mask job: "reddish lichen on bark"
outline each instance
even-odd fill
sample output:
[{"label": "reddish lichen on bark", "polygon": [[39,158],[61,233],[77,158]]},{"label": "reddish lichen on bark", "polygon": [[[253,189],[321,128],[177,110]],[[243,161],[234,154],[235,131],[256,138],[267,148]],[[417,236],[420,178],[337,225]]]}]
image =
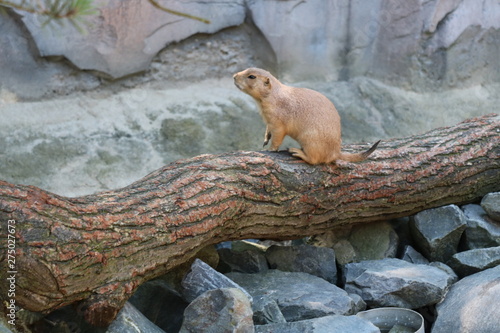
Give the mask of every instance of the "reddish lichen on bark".
[{"label": "reddish lichen on bark", "polygon": [[[310,166],[284,152],[236,152],[217,155],[204,155],[173,163],[124,188],[76,198],[65,198],[31,186],[15,185],[0,181],[0,223],[16,220],[16,301],[19,306],[32,311],[49,312],[65,305],[80,301],[86,318],[93,324],[107,325],[140,284],[164,273],[186,261],[207,245],[229,240],[255,238],[292,239],[320,233],[339,225],[376,221],[410,215],[422,210],[452,203],[458,204],[475,201],[487,193],[500,190],[500,116],[490,115],[463,122],[453,127],[436,129],[425,134],[383,142],[369,160],[357,164],[341,162],[337,165]],[[1,274],[7,273],[6,242],[1,242]],[[356,151],[366,150],[367,145],[347,145]],[[1,238],[6,237],[6,229],[2,225]]]}]

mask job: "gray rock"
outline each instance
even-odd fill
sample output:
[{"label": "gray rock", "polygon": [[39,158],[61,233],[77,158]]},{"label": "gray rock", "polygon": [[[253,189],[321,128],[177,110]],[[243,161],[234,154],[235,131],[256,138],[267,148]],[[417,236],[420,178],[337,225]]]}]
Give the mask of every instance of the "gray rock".
[{"label": "gray rock", "polygon": [[184,320],[179,333],[254,333],[254,325],[252,319],[253,314],[249,300],[245,294],[239,289],[233,288],[223,288],[221,289],[209,290],[198,297],[187,307],[184,313]]},{"label": "gray rock", "polygon": [[286,320],[281,312],[278,305],[275,300],[263,295],[258,297],[254,297],[254,300],[252,305],[253,313],[253,320],[255,325],[262,325],[274,323],[282,323],[286,322]]},{"label": "gray rock", "polygon": [[429,260],[445,262],[449,260],[452,255],[456,253],[461,236],[466,227],[466,220],[462,211],[455,205],[449,205],[433,209],[426,210],[418,213],[413,217],[410,225],[414,239],[418,248]]},{"label": "gray rock", "polygon": [[439,269],[426,265],[412,264],[399,259],[382,259],[384,260],[365,261],[358,263],[351,263],[344,266],[343,271],[343,275],[345,282],[345,290],[349,293],[355,293],[361,296],[368,306],[373,307],[389,306],[393,307],[416,308],[434,304],[440,301],[447,291],[454,277]]},{"label": "gray rock", "polygon": [[291,272],[304,272],[322,278],[331,283],[336,284],[337,282],[337,271],[335,257],[335,253],[333,249],[324,247],[318,247],[309,245],[289,246],[277,246],[273,245],[267,249],[266,254],[267,261],[268,261],[271,268]]},{"label": "gray rock", "polygon": [[33,37],[41,56],[63,56],[70,60],[77,67],[84,70],[95,70],[105,73],[114,78],[121,77],[147,69],[153,57],[169,43],[176,42],[197,33],[213,33],[226,27],[242,24],[245,17],[245,8],[242,0],[234,1],[226,0],[213,3],[207,3],[202,1],[190,2],[168,3],[168,8],[193,15],[203,17],[210,18],[211,24],[206,24],[195,20],[191,20],[172,15],[159,10],[153,6],[130,0],[125,1],[113,0],[99,4],[98,14],[86,17],[88,33],[83,34],[70,24],[63,25],[49,24],[42,27],[45,19],[31,13],[23,13],[23,21]]},{"label": "gray rock", "polygon": [[407,245],[404,250],[402,257],[402,260],[408,261],[408,262],[416,264],[428,264],[429,262],[424,256],[417,251],[411,246]]},{"label": "gray rock", "polygon": [[322,279],[306,273],[296,272],[282,272],[278,270],[270,270],[265,273],[250,274],[236,273],[228,273],[227,276],[245,289],[254,297],[266,296],[276,301],[282,313],[287,321],[295,321],[323,316],[333,314],[349,315],[353,313],[354,301],[349,297],[345,291]]},{"label": "gray rock", "polygon": [[484,248],[491,247],[500,246],[500,224],[490,218],[482,207],[478,205],[470,204],[462,207],[466,220],[467,226],[465,232],[465,241],[468,249]]},{"label": "gray rock", "polygon": [[450,284],[452,284],[458,281],[458,276],[452,268],[444,263],[435,261],[437,262],[432,262],[428,264],[429,266],[437,268],[441,270],[450,276]]},{"label": "gray rock", "polygon": [[[499,74],[497,68],[489,75],[486,63],[493,60],[496,50],[489,42],[479,39],[478,35],[487,34],[486,39],[498,40],[499,36],[495,31],[500,25],[494,14],[486,13],[485,8],[492,13],[499,11],[492,0],[479,7],[471,0],[413,2],[402,5],[392,1],[350,2],[345,1],[331,2],[315,0],[297,4],[290,1],[253,1],[248,4],[251,15],[255,23],[269,42],[276,55],[279,68],[283,68],[289,77],[305,79],[313,76],[336,80],[342,80],[361,75],[369,75],[397,85],[399,83],[404,86],[417,85],[428,91],[439,86],[456,86],[462,84],[461,78],[475,82],[484,80],[480,75],[487,75],[490,82],[497,79]],[[478,59],[463,51],[472,44],[477,53]],[[300,26],[294,31],[293,38],[289,38],[289,30]],[[297,66],[302,63],[308,66]],[[467,64],[461,67],[458,63]],[[316,35],[309,32],[316,31]]]},{"label": "gray rock", "polygon": [[354,306],[354,312],[355,314],[361,311],[367,310],[366,309],[366,304],[364,300],[362,299],[360,295],[353,293],[348,294],[353,300],[355,305]]},{"label": "gray rock", "polygon": [[224,271],[232,271],[246,273],[253,273],[262,272],[268,270],[268,264],[265,256],[262,252],[254,250],[242,251],[234,251],[231,249],[219,249],[218,251],[220,260],[219,265],[220,267],[225,266],[230,269]]},{"label": "gray rock", "polygon": [[333,248],[335,252],[337,261],[338,264],[341,265],[357,261],[357,255],[356,251],[348,239],[340,239],[333,244]]},{"label": "gray rock", "polygon": [[362,224],[353,226],[351,233],[348,239],[355,250],[356,254],[356,261],[369,260],[374,260],[386,258],[395,257],[398,246],[398,237],[391,225],[387,222],[377,222],[373,223]]},{"label": "gray rock", "polygon": [[342,265],[351,262],[355,262],[365,260],[374,260],[389,257],[395,257],[398,246],[398,236],[389,222],[375,222],[373,223],[336,228],[332,233],[314,237],[311,244],[316,244],[321,246],[332,247],[335,253],[337,264]]},{"label": "gray rock", "polygon": [[167,333],[178,332],[181,326],[183,313],[188,304],[182,299],[181,295],[170,286],[166,281],[160,280],[153,280],[145,283],[140,286],[128,301],[132,305],[152,322]]},{"label": "gray rock", "polygon": [[248,296],[251,302],[252,297],[241,287],[235,283],[235,282],[224,275],[218,272],[202,261],[197,258],[193,263],[190,271],[184,278],[181,283],[183,290],[183,296],[189,303],[208,290],[224,288],[235,288],[239,289]]},{"label": "gray rock", "polygon": [[490,268],[500,265],[500,247],[493,247],[491,248],[475,249],[462,252],[456,254],[449,260],[448,264],[457,274],[461,278],[481,271]]},{"label": "gray rock", "polygon": [[17,19],[9,15],[0,15],[0,50],[3,50],[0,54],[0,109],[4,104],[17,102],[19,98],[38,99],[52,93],[59,94],[67,94],[74,91],[84,91],[94,89],[100,85],[98,78],[86,72],[79,72],[68,66],[62,61],[49,61],[41,58],[32,44],[31,38],[23,25],[19,23]]},{"label": "gray rock", "polygon": [[[42,56],[64,56],[80,68],[103,71],[115,77],[146,70],[155,54],[166,45],[198,33],[210,33],[243,23],[247,14],[256,27],[254,34],[258,40],[254,57],[267,53],[272,54],[278,68],[283,69],[289,78],[300,79],[318,78],[330,80],[346,80],[353,77],[368,75],[396,85],[429,91],[441,87],[451,87],[498,81],[499,71],[494,67],[499,24],[495,18],[498,12],[494,0],[489,0],[478,7],[470,0],[413,2],[403,5],[380,0],[365,3],[350,3],[346,0],[329,3],[319,0],[302,2],[298,5],[291,1],[229,1],[207,2],[203,1],[168,3],[169,8],[212,19],[210,25],[165,13],[153,7],[130,1],[114,1],[100,3],[99,13],[87,18],[90,22],[87,34],[81,34],[69,24],[61,26],[54,24],[42,28],[43,20],[32,14],[23,13],[23,21],[31,33]],[[195,53],[200,45],[193,43],[187,55],[193,57],[200,56],[200,68],[212,54]],[[164,58],[186,57],[176,46]],[[232,49],[215,47],[223,56],[232,53]],[[464,51],[472,46],[475,51],[473,56]],[[177,67],[171,66],[169,71],[180,71]],[[288,32],[296,27],[292,38]],[[241,54],[243,64],[247,58]],[[234,62],[239,58],[228,58]],[[219,55],[221,60],[229,60]]]},{"label": "gray rock", "polygon": [[437,305],[437,319],[432,328],[432,333],[464,332],[473,333],[497,333],[500,326],[500,307],[496,306],[500,297],[500,265],[464,278],[453,285],[442,302]]},{"label": "gray rock", "polygon": [[500,192],[496,192],[494,193],[490,193],[483,197],[481,204],[482,208],[484,209],[490,218],[498,222],[500,222]]},{"label": "gray rock", "polygon": [[109,333],[137,332],[146,333],[165,333],[164,331],[150,321],[140,312],[132,305],[128,301],[120,311],[115,319],[108,328],[106,332]]},{"label": "gray rock", "polygon": [[257,326],[255,328],[255,333],[380,333],[379,329],[371,323],[356,316],[350,316],[330,315],[324,317],[280,324],[273,324]]}]

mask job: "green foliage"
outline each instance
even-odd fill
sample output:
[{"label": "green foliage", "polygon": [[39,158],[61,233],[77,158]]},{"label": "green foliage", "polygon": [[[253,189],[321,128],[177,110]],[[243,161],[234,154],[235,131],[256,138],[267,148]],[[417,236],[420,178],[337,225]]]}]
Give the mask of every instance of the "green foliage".
[{"label": "green foliage", "polygon": [[75,26],[80,30],[80,25],[86,16],[97,13],[97,9],[93,7],[93,0],[58,0],[30,1],[24,0],[20,1],[0,0],[0,5],[6,7],[42,16],[46,18],[44,25],[53,21],[58,23],[62,23],[66,20]]},{"label": "green foliage", "polygon": [[[45,0],[41,1],[31,0],[20,0],[16,1],[8,0],[0,0],[0,11],[4,7],[12,8],[18,10],[43,16],[47,18],[44,24],[51,22],[63,23],[65,20],[68,21],[80,30],[80,23],[84,22],[86,16],[95,14],[99,11],[93,5],[93,0]],[[155,0],[148,0],[150,4],[159,9],[174,15],[185,17],[191,19],[200,21],[207,24],[211,22],[205,19],[169,9],[162,6]]]}]

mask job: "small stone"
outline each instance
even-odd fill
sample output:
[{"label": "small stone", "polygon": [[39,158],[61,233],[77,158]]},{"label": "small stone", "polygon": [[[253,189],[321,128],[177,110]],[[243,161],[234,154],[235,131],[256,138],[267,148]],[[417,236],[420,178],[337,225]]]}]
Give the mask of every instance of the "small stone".
[{"label": "small stone", "polygon": [[465,241],[468,249],[473,249],[500,246],[500,224],[489,217],[485,210],[479,205],[470,204],[462,207],[466,220],[467,226],[465,232]]},{"label": "small stone", "polygon": [[318,247],[309,245],[289,246],[277,246],[273,245],[267,249],[266,254],[267,261],[268,261],[271,268],[291,272],[303,272],[320,277],[331,283],[336,284],[337,282],[337,271],[335,257],[335,253],[333,249],[324,247]]},{"label": "small stone", "polygon": [[408,262],[416,264],[428,264],[429,262],[424,256],[414,249],[411,245],[407,245],[404,249],[402,260],[408,261]]},{"label": "small stone", "polygon": [[254,314],[253,316],[254,324],[258,325],[262,325],[274,323],[282,323],[287,322],[280,310],[275,300],[272,299],[266,296],[260,296],[258,297],[254,297],[254,301],[252,307]]},{"label": "small stone", "polygon": [[179,333],[254,333],[254,325],[252,319],[253,314],[250,302],[248,298],[240,289],[234,288],[221,288],[207,291],[195,299],[186,309],[184,313],[184,320]]},{"label": "small stone", "polygon": [[456,253],[461,236],[466,227],[466,220],[462,211],[455,205],[449,205],[441,207],[427,210],[417,213],[412,219],[410,225],[412,233],[418,247],[422,254],[432,261],[438,261],[445,262],[449,260],[452,255]]},{"label": "small stone", "polygon": [[351,243],[346,239],[342,239],[338,241],[333,245],[333,248],[335,252],[337,261],[339,265],[343,265],[351,262],[355,262],[357,259],[356,251],[355,250]]},{"label": "small stone", "polygon": [[361,296],[368,306],[373,307],[382,307],[386,306],[395,307],[401,307],[413,309],[434,304],[440,301],[445,294],[454,278],[440,269],[428,265],[412,264],[399,259],[388,258],[383,260],[365,261],[358,263],[351,263],[344,266],[343,273],[345,284],[345,290],[349,293],[355,293]]},{"label": "small stone", "polygon": [[226,276],[218,272],[202,261],[196,258],[191,267],[191,270],[184,278],[181,283],[183,290],[184,299],[190,302],[205,292],[209,290],[223,288],[240,288],[252,301],[252,297],[242,288]]},{"label": "small stone", "polygon": [[481,204],[482,208],[484,209],[490,218],[498,222],[500,222],[500,192],[496,192],[494,193],[490,193],[483,197]]},{"label": "small stone", "polygon": [[309,274],[300,272],[284,272],[277,270],[269,270],[268,272],[252,274],[234,273],[225,274],[231,279],[244,288],[255,298],[266,296],[276,301],[283,315],[287,321],[295,321],[323,316],[333,314],[349,315],[354,313],[354,302],[345,291],[330,283],[325,280]]},{"label": "small stone", "polygon": [[500,322],[500,307],[497,305],[500,298],[500,265],[464,278],[453,285],[450,289],[443,301],[436,306],[437,312],[437,318],[432,329],[432,333],[466,332],[469,333],[494,333],[499,332]]},{"label": "small stone", "polygon": [[155,325],[149,320],[131,304],[128,301],[120,311],[115,319],[107,329],[106,333],[138,332],[147,333],[166,333],[161,329]]},{"label": "small stone", "polygon": [[366,310],[366,304],[363,299],[359,295],[354,293],[350,293],[349,296],[350,297],[353,299],[354,303],[354,314],[358,313],[358,312]]},{"label": "small stone", "polygon": [[313,319],[285,323],[256,326],[255,329],[255,333],[380,333],[380,330],[376,326],[369,322],[356,316],[350,316],[331,315]]},{"label": "small stone", "polygon": [[475,249],[458,253],[453,256],[447,264],[456,272],[459,277],[462,277],[474,274],[483,270],[494,267],[500,264],[500,247],[493,247],[491,248]]},{"label": "small stone", "polygon": [[227,267],[227,269],[219,269],[224,272],[224,271],[229,272],[230,271],[246,273],[254,273],[266,271],[268,270],[268,264],[265,256],[262,252],[254,250],[240,251],[235,251],[231,249],[222,248],[218,250],[220,260],[219,267]]}]

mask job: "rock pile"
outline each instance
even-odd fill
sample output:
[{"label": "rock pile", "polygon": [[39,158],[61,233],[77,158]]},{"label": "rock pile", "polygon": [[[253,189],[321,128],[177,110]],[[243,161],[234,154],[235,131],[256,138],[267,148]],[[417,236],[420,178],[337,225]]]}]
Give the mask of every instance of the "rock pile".
[{"label": "rock pile", "polygon": [[[471,204],[460,207],[453,205],[423,211],[411,217],[388,222],[368,224],[334,230],[329,234],[281,243],[252,240],[221,243],[217,247],[219,264],[211,257],[211,266],[196,258],[188,271],[177,284],[167,276],[143,284],[122,311],[106,332],[122,332],[139,329],[143,332],[221,332],[326,333],[337,332],[348,333],[381,332],[380,323],[368,320],[365,310],[384,307],[413,309],[414,318],[424,318],[420,324],[400,322],[400,317],[390,332],[423,332],[424,324],[427,332],[497,332],[500,325],[500,309],[495,305],[500,297],[500,193],[492,193],[483,198],[481,205]],[[56,321],[58,313],[53,313],[45,319]]]}]

